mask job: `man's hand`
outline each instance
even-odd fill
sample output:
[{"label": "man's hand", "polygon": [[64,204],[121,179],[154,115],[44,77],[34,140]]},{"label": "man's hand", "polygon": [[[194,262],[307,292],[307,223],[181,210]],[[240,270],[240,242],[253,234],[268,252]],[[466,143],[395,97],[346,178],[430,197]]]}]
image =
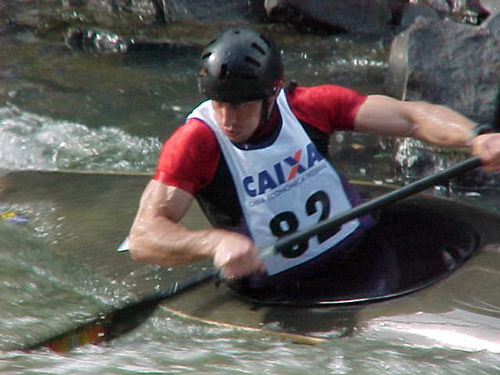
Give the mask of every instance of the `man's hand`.
[{"label": "man's hand", "polygon": [[472,139],[471,144],[471,148],[472,154],[480,157],[483,164],[483,169],[487,172],[500,172],[500,133],[492,133],[490,134],[483,134],[476,137]]},{"label": "man's hand", "polygon": [[221,230],[212,230],[208,236],[207,240],[213,248],[213,257],[214,265],[222,271],[223,276],[229,280],[241,278],[252,273],[262,273],[266,272],[265,265],[259,257],[259,254],[250,238],[237,233]]}]

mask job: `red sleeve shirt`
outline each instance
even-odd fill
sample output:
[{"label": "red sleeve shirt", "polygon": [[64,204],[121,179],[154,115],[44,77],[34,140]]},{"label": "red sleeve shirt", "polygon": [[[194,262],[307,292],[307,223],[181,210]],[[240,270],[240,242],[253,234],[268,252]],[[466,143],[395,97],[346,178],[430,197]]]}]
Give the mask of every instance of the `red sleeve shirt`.
[{"label": "red sleeve shirt", "polygon": [[332,134],[335,130],[352,130],[354,125],[354,120],[358,110],[361,105],[366,100],[366,96],[362,95],[355,91],[344,87],[332,85],[322,85],[311,87],[297,87],[292,91],[287,93],[287,98],[293,113],[299,120],[311,125],[328,134]]},{"label": "red sleeve shirt", "polygon": [[220,151],[216,137],[210,128],[200,120],[196,119],[189,119],[184,125],[178,128],[164,144],[161,151],[154,179],[167,185],[178,187],[194,195],[196,191],[210,182],[216,170],[220,157]]},{"label": "red sleeve shirt", "polygon": [[[178,187],[194,195],[198,190],[211,182],[217,168],[221,154],[216,137],[208,126],[198,119],[190,119],[182,126],[178,128],[164,144],[159,159],[154,179],[167,185]],[[356,113],[366,97],[353,90],[339,86],[331,85],[322,85],[311,87],[299,87],[287,92],[288,101],[294,115],[300,120],[328,134],[332,134],[335,130],[352,130]]]}]

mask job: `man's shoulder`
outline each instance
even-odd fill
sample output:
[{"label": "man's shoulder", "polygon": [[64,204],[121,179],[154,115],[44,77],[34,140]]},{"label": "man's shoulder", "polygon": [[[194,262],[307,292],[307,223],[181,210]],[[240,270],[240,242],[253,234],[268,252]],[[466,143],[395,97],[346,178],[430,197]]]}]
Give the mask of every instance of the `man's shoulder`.
[{"label": "man's shoulder", "polygon": [[331,84],[324,84],[310,87],[293,85],[288,87],[286,92],[289,104],[294,114],[299,120],[319,129],[325,133],[330,134],[335,130],[352,130],[354,119],[357,112],[362,103],[366,100],[366,96],[352,89],[337,85]]},{"label": "man's shoulder", "polygon": [[210,128],[200,120],[192,118],[178,128],[174,132],[165,142],[160,154],[155,178],[164,184],[172,186],[179,187],[193,195],[203,186],[212,180],[216,170],[220,155],[220,150],[215,136]]},{"label": "man's shoulder", "polygon": [[179,136],[181,135],[185,137],[195,137],[193,138],[201,137],[201,139],[210,138],[215,138],[215,135],[208,125],[200,119],[196,118],[188,118],[185,123],[178,127],[175,131],[172,136]]},{"label": "man's shoulder", "polygon": [[206,150],[207,148],[212,149],[217,147],[217,141],[215,135],[208,125],[205,124],[202,120],[195,118],[190,118],[182,125],[177,128],[165,142],[167,144],[171,147],[174,146],[179,149],[193,149],[194,147]]},{"label": "man's shoulder", "polygon": [[205,164],[208,159],[218,159],[220,150],[216,137],[210,127],[200,120],[196,118],[190,118],[182,125],[177,128],[164,143],[160,157],[163,159],[176,159],[181,158],[184,160],[190,160],[194,165]]},{"label": "man's shoulder", "polygon": [[291,103],[299,105],[305,103],[322,103],[326,100],[343,100],[348,99],[351,97],[365,97],[355,90],[343,86],[332,84],[324,84],[312,86],[300,86],[296,84],[290,84],[286,89],[287,97]]}]

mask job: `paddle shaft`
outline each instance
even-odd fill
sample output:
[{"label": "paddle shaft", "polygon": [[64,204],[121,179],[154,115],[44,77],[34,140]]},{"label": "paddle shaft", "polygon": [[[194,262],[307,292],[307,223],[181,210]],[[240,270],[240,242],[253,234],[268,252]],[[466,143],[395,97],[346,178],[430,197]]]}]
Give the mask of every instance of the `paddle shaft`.
[{"label": "paddle shaft", "polygon": [[[446,181],[463,173],[478,167],[482,164],[479,157],[472,157],[453,166],[429,176],[423,178],[391,192],[359,205],[343,213],[322,222],[308,229],[298,232],[292,234],[279,240],[272,248],[273,252],[277,253],[286,248],[301,241],[306,240],[313,236],[340,226],[349,221],[401,200],[435,185],[441,182]],[[267,253],[264,257],[268,256]]]},{"label": "paddle shaft", "polygon": [[219,270],[209,268],[209,269],[198,274],[183,282],[176,282],[169,288],[150,295],[144,296],[138,301],[134,301],[114,310],[114,314],[118,313],[127,314],[131,312],[129,311],[140,309],[147,306],[155,306],[167,298],[175,295],[213,278],[219,275]]}]

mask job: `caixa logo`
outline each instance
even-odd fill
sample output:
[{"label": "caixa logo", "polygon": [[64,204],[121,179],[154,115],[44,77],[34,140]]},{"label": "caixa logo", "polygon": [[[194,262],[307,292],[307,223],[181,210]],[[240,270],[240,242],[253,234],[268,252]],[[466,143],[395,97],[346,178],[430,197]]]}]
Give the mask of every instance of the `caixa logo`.
[{"label": "caixa logo", "polygon": [[309,143],[305,148],[305,154],[303,149],[298,150],[291,156],[286,157],[281,161],[273,165],[269,168],[263,170],[254,175],[245,176],[242,181],[245,191],[249,196],[254,197],[264,194],[293,179],[307,170],[314,166],[315,163],[324,159],[322,155],[316,148],[313,143]]}]

